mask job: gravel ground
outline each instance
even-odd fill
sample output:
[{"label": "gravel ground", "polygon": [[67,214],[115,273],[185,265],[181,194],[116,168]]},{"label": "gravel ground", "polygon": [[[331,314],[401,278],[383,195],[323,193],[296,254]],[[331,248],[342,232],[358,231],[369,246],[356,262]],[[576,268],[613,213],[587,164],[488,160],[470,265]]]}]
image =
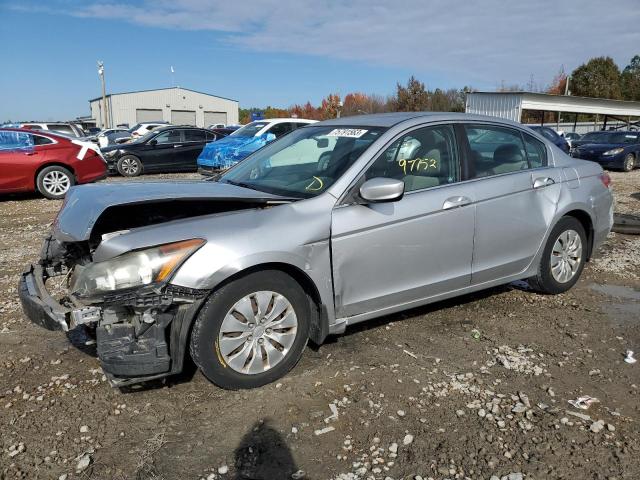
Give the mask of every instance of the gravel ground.
[{"label": "gravel ground", "polygon": [[[543,296],[530,292],[522,282],[383,318],[352,328],[318,348],[308,348],[298,366],[280,382],[253,391],[221,391],[192,370],[179,378],[124,391],[111,388],[104,378],[90,341],[80,333],[48,332],[31,324],[22,314],[16,295],[17,278],[24,265],[37,259],[41,241],[61,204],[31,196],[0,198],[0,369],[0,479],[18,478],[69,479],[389,479],[640,479],[640,366],[623,362],[626,349],[640,350],[640,237],[612,235],[574,289],[560,296]],[[619,210],[640,213],[640,200],[631,196],[640,189],[640,170],[630,174],[612,173]],[[567,402],[585,394],[599,399],[584,411]]]}]

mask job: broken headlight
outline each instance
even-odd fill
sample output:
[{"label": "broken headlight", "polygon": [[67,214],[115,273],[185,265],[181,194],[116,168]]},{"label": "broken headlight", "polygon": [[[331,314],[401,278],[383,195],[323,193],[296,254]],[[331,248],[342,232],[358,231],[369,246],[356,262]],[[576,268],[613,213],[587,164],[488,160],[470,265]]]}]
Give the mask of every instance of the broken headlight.
[{"label": "broken headlight", "polygon": [[200,247],[205,241],[200,239],[192,239],[127,253],[107,261],[90,264],[78,271],[72,280],[71,290],[75,294],[82,296],[94,296],[119,290],[161,282],[168,279],[178,266]]}]

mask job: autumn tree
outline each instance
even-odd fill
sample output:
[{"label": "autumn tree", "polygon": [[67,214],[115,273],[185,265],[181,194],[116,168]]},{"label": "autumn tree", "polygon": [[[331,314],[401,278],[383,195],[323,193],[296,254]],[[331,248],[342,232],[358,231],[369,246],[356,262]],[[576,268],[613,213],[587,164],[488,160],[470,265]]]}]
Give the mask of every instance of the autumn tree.
[{"label": "autumn tree", "polygon": [[400,111],[422,111],[427,110],[429,102],[429,95],[425,88],[425,84],[419,81],[413,76],[411,76],[407,83],[406,87],[398,83],[397,88],[396,96],[394,104],[395,110]]},{"label": "autumn tree", "polygon": [[547,87],[546,92],[547,93],[555,95],[564,95],[566,88],[567,76],[564,70],[564,67],[562,66],[559,71],[554,77],[550,85]]},{"label": "autumn tree", "polygon": [[621,76],[621,92],[624,99],[629,100],[640,101],[640,55],[635,55],[624,69]]},{"label": "autumn tree", "polygon": [[620,99],[622,96],[620,86],[620,70],[611,57],[598,57],[590,59],[587,63],[576,68],[571,75],[571,90],[574,95],[580,96],[613,99]]}]

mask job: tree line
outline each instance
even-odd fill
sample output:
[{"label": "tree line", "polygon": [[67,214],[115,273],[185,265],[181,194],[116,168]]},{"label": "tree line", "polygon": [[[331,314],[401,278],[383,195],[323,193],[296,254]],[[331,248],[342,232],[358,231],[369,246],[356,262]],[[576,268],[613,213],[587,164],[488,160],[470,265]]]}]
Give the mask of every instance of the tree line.
[{"label": "tree line", "polygon": [[[281,118],[295,116],[308,119],[321,120],[335,118],[339,112],[341,116],[398,111],[440,111],[461,112],[465,111],[465,95],[475,89],[467,86],[461,89],[427,89],[424,83],[411,76],[405,85],[397,83],[394,94],[386,96],[357,92],[349,93],[342,97],[337,93],[332,93],[323,98],[319,105],[315,106],[308,101],[304,104],[295,104],[287,108],[279,108],[275,107],[240,109],[240,123],[250,122],[252,112],[263,112],[265,118]],[[547,87],[536,89],[533,79],[528,86],[513,85],[506,87],[502,85],[497,91],[536,91],[559,95],[563,95],[568,90],[570,95],[611,99],[640,101],[640,55],[635,55],[623,69],[619,68],[611,57],[593,57],[567,75],[562,67]],[[567,90],[567,79],[570,85]]]}]

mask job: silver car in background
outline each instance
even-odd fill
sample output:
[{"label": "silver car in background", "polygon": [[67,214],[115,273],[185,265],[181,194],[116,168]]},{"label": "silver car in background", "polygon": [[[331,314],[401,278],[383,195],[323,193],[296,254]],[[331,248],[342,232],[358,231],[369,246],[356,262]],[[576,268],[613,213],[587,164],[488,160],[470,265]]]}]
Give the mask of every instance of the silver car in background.
[{"label": "silver car in background", "polygon": [[[25,313],[36,323],[50,329],[68,330],[80,325],[95,327],[98,355],[114,386],[179,373],[189,353],[206,377],[223,388],[253,388],[278,379],[297,363],[309,339],[320,345],[329,334],[340,334],[351,324],[524,278],[538,291],[556,295],[574,286],[586,263],[612,227],[612,196],[607,175],[597,163],[575,160],[526,127],[500,119],[462,114],[413,112],[370,115],[331,120],[300,128],[255,152],[244,161],[211,181],[85,185],[71,190],[44,245],[39,263],[29,266],[21,278],[20,295]],[[66,293],[54,299],[47,291],[46,281],[63,277]]]}]

